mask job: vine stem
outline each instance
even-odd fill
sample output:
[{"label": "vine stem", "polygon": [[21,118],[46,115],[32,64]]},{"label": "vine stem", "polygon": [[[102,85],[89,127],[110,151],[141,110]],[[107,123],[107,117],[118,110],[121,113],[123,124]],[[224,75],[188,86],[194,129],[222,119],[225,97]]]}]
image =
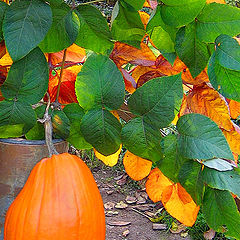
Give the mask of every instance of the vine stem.
[{"label": "vine stem", "polygon": [[80,5],[84,5],[91,4],[99,2],[102,2],[106,0],[94,0],[89,2],[83,3],[78,4]]},{"label": "vine stem", "polygon": [[50,97],[48,93],[47,92],[48,99],[48,103],[45,112],[43,121],[44,123],[45,133],[45,137],[47,148],[48,148],[49,156],[50,157],[55,154],[55,155],[59,154],[56,149],[53,143],[52,136],[52,129],[53,129],[52,125],[51,116],[49,114],[49,110],[51,102],[50,101]]},{"label": "vine stem", "polygon": [[58,101],[60,90],[62,80],[64,67],[66,58],[67,49],[65,49],[64,52],[63,59],[62,61],[60,74],[58,86],[56,98],[56,101],[54,102],[58,103]]}]

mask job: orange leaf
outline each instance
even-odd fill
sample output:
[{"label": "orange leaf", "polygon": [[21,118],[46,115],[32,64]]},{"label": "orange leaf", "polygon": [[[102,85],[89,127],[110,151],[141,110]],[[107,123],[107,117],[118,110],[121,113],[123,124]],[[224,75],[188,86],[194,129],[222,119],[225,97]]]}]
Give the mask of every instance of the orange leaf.
[{"label": "orange leaf", "polygon": [[140,47],[142,47],[140,49],[136,48],[124,43],[119,42],[115,42],[113,51],[112,52],[110,56],[110,57],[115,63],[118,67],[120,67],[126,63],[130,63],[134,65],[151,66],[155,64],[156,57],[149,47],[144,43],[141,43]]},{"label": "orange leaf", "polygon": [[124,166],[127,173],[132,179],[137,181],[141,180],[146,177],[150,173],[152,165],[152,162],[150,161],[137,156],[128,151],[127,151],[124,156],[123,161]]},{"label": "orange leaf", "polygon": [[[66,62],[81,62],[85,61],[86,57],[86,53],[84,48],[82,48],[75,44],[72,44],[71,46],[67,48],[66,57]],[[51,62],[54,66],[55,65],[62,62],[64,51],[65,50],[55,53],[51,53]],[[49,57],[49,54],[48,55]]]},{"label": "orange leaf", "polygon": [[[62,80],[60,88],[59,99],[58,99],[60,103],[66,104],[68,103],[77,102],[77,99],[75,93],[75,83],[77,75],[77,73],[81,70],[82,66],[75,66],[71,67],[67,68],[69,69],[64,69],[63,74]],[[50,95],[51,100],[53,103],[56,99],[56,96],[58,87],[60,71],[57,71],[55,76],[52,76],[50,72],[49,86],[48,91]]]},{"label": "orange leaf", "polygon": [[182,72],[182,80],[186,83],[193,85],[197,85],[201,84],[205,82],[209,82],[209,80],[206,69],[201,72],[196,78],[193,78],[189,70],[185,64],[177,57],[173,65],[173,66],[161,55],[157,58],[156,62],[156,66],[158,70],[159,71],[166,75],[174,75],[179,73]]},{"label": "orange leaf", "polygon": [[230,100],[229,99],[228,104],[230,111],[231,118],[236,119],[237,119],[237,118],[240,114],[240,102],[234,101],[235,100]]},{"label": "orange leaf", "polygon": [[128,92],[132,94],[136,89],[137,84],[136,83],[134,78],[124,69],[120,67],[119,69],[122,74],[123,78],[124,78],[125,88]]},{"label": "orange leaf", "polygon": [[142,22],[144,26],[145,30],[146,28],[146,27],[148,23],[150,16],[148,13],[142,11],[138,11]]},{"label": "orange leaf", "polygon": [[232,152],[237,154],[240,155],[240,133],[235,130],[237,129],[235,129],[231,131],[227,131],[223,129],[222,130],[224,135],[229,145]]},{"label": "orange leaf", "polygon": [[146,183],[146,191],[149,197],[153,202],[157,202],[162,200],[162,194],[165,189],[173,185],[173,182],[170,180],[165,176],[163,174],[158,168],[156,168],[152,170],[148,177],[148,179]]},{"label": "orange leaf", "polygon": [[162,193],[162,202],[165,208],[168,212],[170,214],[174,217],[180,222],[187,226],[193,226],[196,220],[200,207],[195,204],[191,197],[186,191],[180,184],[181,183],[177,183],[165,188],[165,189]]},{"label": "orange leaf", "polygon": [[226,4],[225,1],[226,0],[207,0],[207,4],[209,4],[213,2],[224,4]]},{"label": "orange leaf", "polygon": [[106,165],[112,167],[117,164],[119,157],[120,152],[121,154],[122,145],[121,145],[118,151],[115,153],[111,155],[107,156],[105,156],[100,153],[95,150],[97,149],[94,149],[95,156],[100,160]]},{"label": "orange leaf", "polygon": [[194,87],[190,94],[187,95],[186,100],[186,105],[181,107],[185,107],[185,109],[181,108],[180,112],[183,116],[185,111],[189,112],[198,113],[206,116],[212,119],[218,126],[227,130],[232,130],[233,128],[232,122],[231,122],[228,108],[226,103],[221,97],[218,92],[211,88],[206,85],[202,85],[200,86]]}]

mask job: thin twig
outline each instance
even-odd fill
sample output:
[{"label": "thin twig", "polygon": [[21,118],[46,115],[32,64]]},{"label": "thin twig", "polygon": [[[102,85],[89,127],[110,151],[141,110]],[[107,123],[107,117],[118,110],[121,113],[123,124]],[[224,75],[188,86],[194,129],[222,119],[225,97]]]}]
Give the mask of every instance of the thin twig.
[{"label": "thin twig", "polygon": [[57,92],[56,99],[56,101],[54,102],[58,103],[59,94],[60,92],[60,88],[62,80],[64,67],[65,62],[66,58],[66,55],[67,49],[65,49],[64,52],[62,63],[61,68],[59,80]]},{"label": "thin twig", "polygon": [[92,1],[84,3],[80,3],[79,5],[84,5],[91,4],[99,2],[102,2],[106,0],[95,0],[93,1]]}]

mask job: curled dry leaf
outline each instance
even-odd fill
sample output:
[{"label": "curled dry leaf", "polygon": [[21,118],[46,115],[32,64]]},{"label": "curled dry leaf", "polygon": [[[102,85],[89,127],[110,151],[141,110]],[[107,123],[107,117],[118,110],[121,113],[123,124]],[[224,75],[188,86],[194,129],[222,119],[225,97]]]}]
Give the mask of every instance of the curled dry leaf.
[{"label": "curled dry leaf", "polygon": [[178,183],[175,184],[162,174],[162,173],[159,169],[155,168],[150,174],[146,183],[146,190],[151,200],[155,202],[162,201],[163,205],[168,212],[180,222],[187,226],[191,226],[195,223],[199,209],[199,206],[197,206],[190,196],[182,186]]},{"label": "curled dry leaf", "polygon": [[108,225],[113,226],[127,226],[131,224],[131,222],[121,221],[116,221],[112,222],[108,222]]},{"label": "curled dry leaf", "polygon": [[205,232],[204,233],[204,238],[207,240],[212,240],[215,236],[216,232],[212,229],[209,230]]},{"label": "curled dry leaf", "polygon": [[112,202],[108,202],[104,204],[104,208],[107,210],[111,210],[115,207],[115,203]]},{"label": "curled dry leaf", "polygon": [[122,233],[123,237],[127,237],[129,235],[130,231],[128,229],[126,230]]},{"label": "curled dry leaf", "polygon": [[95,150],[97,149],[94,149],[95,156],[100,160],[106,165],[112,167],[116,165],[118,161],[119,157],[120,152],[121,154],[122,145],[121,145],[118,151],[115,153],[111,155],[107,156],[105,156],[100,153]]},{"label": "curled dry leaf", "polygon": [[152,162],[150,161],[137,156],[128,151],[127,151],[124,156],[123,161],[124,166],[127,173],[132,179],[137,181],[141,180],[146,177],[150,173],[152,165]]},{"label": "curled dry leaf", "polygon": [[119,202],[115,205],[116,210],[117,209],[126,209],[128,206],[128,204],[127,204],[122,201],[121,201]]},{"label": "curled dry leaf", "polygon": [[198,113],[206,116],[213,120],[218,126],[228,131],[233,130],[233,126],[229,113],[228,107],[225,100],[223,99],[217,91],[212,88],[209,87],[205,84],[199,86],[195,86],[191,92],[187,95],[183,101],[179,114],[181,116],[185,114],[190,112],[194,113]]}]

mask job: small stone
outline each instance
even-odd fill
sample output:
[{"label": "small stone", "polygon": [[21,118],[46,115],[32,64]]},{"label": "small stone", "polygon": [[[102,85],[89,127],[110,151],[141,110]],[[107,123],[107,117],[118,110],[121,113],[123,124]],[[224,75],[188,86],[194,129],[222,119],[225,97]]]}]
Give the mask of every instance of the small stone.
[{"label": "small stone", "polygon": [[152,227],[154,231],[155,230],[166,230],[167,228],[167,224],[165,224],[153,223]]}]

